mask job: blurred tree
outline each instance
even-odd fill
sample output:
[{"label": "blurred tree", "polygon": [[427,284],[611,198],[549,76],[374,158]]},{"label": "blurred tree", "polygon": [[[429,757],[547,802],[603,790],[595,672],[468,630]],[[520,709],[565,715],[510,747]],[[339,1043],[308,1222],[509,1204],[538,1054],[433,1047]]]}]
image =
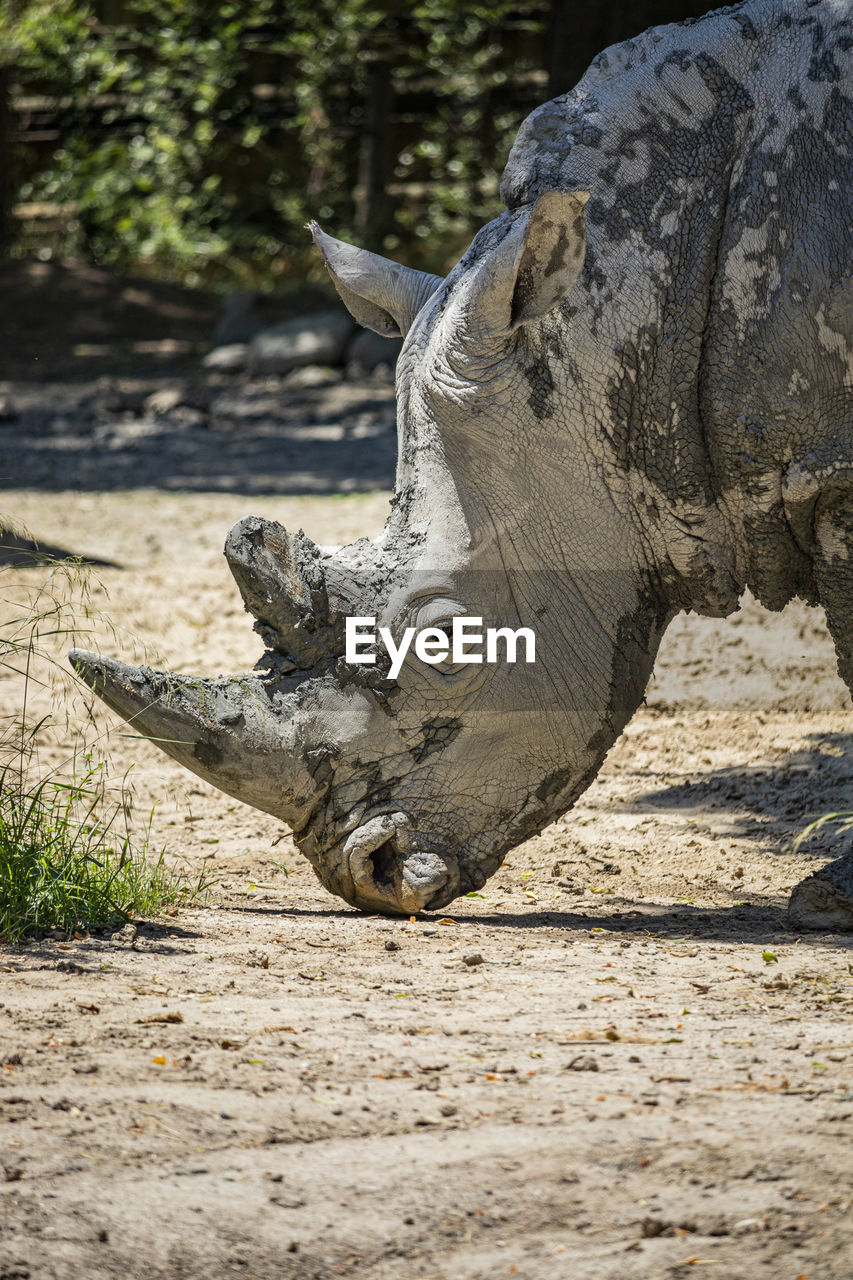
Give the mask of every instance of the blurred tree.
[{"label": "blurred tree", "polygon": [[[0,65],[13,66],[13,103],[43,103],[36,128],[21,130],[13,167],[17,200],[74,210],[57,250],[198,283],[256,283],[318,270],[303,227],[315,215],[340,234],[441,272],[454,260],[476,226],[497,213],[499,173],[521,119],[532,107],[575,82],[597,50],[650,24],[701,10],[690,0],[614,0],[602,5],[553,0],[360,0],[135,0],[0,0],[6,21],[0,35]],[[18,122],[36,108],[18,106]]]},{"label": "blurred tree", "polygon": [[13,185],[11,106],[10,102],[9,77],[7,68],[0,64],[0,258],[4,257],[8,250],[12,234],[10,213],[14,197]]}]

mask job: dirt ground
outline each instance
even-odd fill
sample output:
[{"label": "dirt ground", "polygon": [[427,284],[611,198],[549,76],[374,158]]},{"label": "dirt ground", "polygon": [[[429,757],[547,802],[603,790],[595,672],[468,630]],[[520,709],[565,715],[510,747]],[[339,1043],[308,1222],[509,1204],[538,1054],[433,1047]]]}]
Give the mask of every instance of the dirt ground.
[{"label": "dirt ground", "polygon": [[[215,883],[208,904],[107,937],[53,940],[0,951],[0,1280],[251,1276],[252,1280],[492,1280],[653,1280],[707,1273],[719,1280],[849,1280],[853,1273],[853,954],[850,936],[795,935],[784,924],[789,888],[843,848],[828,829],[792,853],[791,842],[814,814],[853,806],[851,711],[819,613],[795,605],[773,617],[750,601],[726,623],[680,617],[667,635],[646,700],[576,809],[511,854],[481,895],[456,901],[446,915],[399,922],[357,914],[323,890],[278,823],[216,792],[120,728],[99,703],[89,730],[117,778],[130,765],[141,811],[155,802],[154,840]],[[141,413],[143,386],[122,405],[117,384],[52,388],[6,383],[8,417],[0,429],[0,509],[45,542],[101,561],[93,603],[104,612],[84,647],[201,674],[247,670],[260,652],[220,551],[230,523],[252,510],[327,543],[379,532],[387,507],[393,451],[388,388],[343,386],[332,378],[325,387],[212,389],[264,411],[179,419]],[[59,668],[29,710],[86,720],[79,689]],[[341,494],[334,447],[363,448],[355,493]],[[3,589],[40,580],[41,570],[6,567]],[[57,763],[68,750],[69,733],[59,729],[44,758]],[[3,711],[13,711],[21,691],[0,680]]]}]

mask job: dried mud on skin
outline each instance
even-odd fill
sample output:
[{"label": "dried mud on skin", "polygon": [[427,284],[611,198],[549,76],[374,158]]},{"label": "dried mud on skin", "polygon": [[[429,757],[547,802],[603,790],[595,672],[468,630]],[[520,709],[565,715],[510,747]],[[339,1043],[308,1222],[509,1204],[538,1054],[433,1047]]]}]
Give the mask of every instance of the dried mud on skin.
[{"label": "dried mud on skin", "polygon": [[[410,923],[360,915],[328,896],[277,824],[205,786],[96,709],[98,726],[114,725],[108,746],[114,775],[132,764],[141,812],[156,799],[155,838],[217,881],[211,904],[108,937],[43,943],[0,951],[0,1274],[3,1280],[251,1276],[254,1280],[444,1280],[691,1277],[846,1280],[853,1274],[853,938],[791,934],[783,919],[791,885],[843,850],[829,830],[791,854],[790,841],[813,813],[853,806],[851,715],[819,614],[797,606],[773,617],[749,603],[728,623],[679,618],[667,637],[647,699],[576,810],[515,851],[479,896]],[[203,674],[248,669],[259,651],[219,550],[231,521],[253,510],[328,543],[378,531],[387,508],[387,493],[337,499],[139,492],[6,492],[2,506],[41,539],[123,567],[98,569],[104,593],[95,597],[121,632],[96,631],[91,648]],[[61,709],[72,679],[59,672],[31,710]],[[68,739],[59,732],[45,759],[62,759]],[[3,678],[0,696],[10,706],[19,691]]]}]

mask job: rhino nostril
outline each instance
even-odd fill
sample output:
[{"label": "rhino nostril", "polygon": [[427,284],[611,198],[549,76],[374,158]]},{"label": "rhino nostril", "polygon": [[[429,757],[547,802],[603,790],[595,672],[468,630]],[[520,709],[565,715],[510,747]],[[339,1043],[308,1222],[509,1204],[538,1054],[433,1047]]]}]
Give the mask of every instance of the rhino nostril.
[{"label": "rhino nostril", "polygon": [[410,914],[429,906],[440,897],[443,903],[454,895],[459,883],[458,869],[441,852],[435,839],[416,833],[408,816],[401,812],[379,815],[369,820],[350,834],[343,847],[352,884],[350,901],[355,905],[392,914]]},{"label": "rhino nostril", "polygon": [[360,904],[374,904],[393,909],[404,910],[403,905],[397,903],[400,894],[402,874],[402,856],[408,843],[409,820],[403,813],[377,815],[350,834],[344,846],[344,850],[357,899]]},{"label": "rhino nostril", "polygon": [[367,860],[372,867],[372,878],[377,887],[383,888],[393,886],[398,868],[396,850],[392,839],[388,839],[369,854]]}]

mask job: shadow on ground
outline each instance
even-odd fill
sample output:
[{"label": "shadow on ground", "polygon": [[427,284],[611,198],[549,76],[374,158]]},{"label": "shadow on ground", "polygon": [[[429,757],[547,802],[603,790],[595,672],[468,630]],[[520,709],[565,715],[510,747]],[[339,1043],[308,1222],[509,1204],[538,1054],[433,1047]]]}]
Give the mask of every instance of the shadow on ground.
[{"label": "shadow on ground", "polygon": [[[719,941],[761,943],[789,943],[794,932],[786,923],[783,905],[764,897],[750,896],[755,900],[706,909],[692,905],[674,906],[620,899],[612,911],[550,910],[508,911],[481,913],[453,909],[459,904],[450,904],[441,916],[423,913],[417,918],[424,924],[436,923],[439,918],[451,921],[453,925],[493,926],[523,932],[554,930],[561,933],[568,931],[587,933],[592,930],[623,933],[638,940],[653,935],[672,939],[699,938]],[[389,917],[369,915],[354,908],[264,907],[229,907],[225,909],[250,916],[273,917],[279,919],[340,921],[355,916],[383,921]],[[822,944],[850,948],[850,934],[813,934]]]},{"label": "shadow on ground", "polygon": [[233,434],[187,428],[179,430],[153,424],[131,438],[94,441],[90,438],[19,437],[12,452],[2,448],[5,436],[0,436],[0,489],[41,489],[46,491],[91,490],[101,491],[155,488],[172,492],[214,492],[250,495],[295,495],[361,492],[392,488],[397,454],[396,434],[384,428],[373,437],[348,439],[344,422],[337,439],[300,438],[284,430],[248,430]]},{"label": "shadow on ground", "polygon": [[71,559],[78,561],[83,565],[104,568],[122,568],[115,562],[85,555],[48,543],[39,541],[0,529],[0,567],[27,568],[42,564]]},{"label": "shadow on ground", "polygon": [[26,968],[65,968],[72,972],[97,972],[103,964],[105,955],[119,949],[139,950],[163,956],[182,953],[183,948],[171,944],[204,938],[204,932],[173,923],[159,923],[155,921],[140,921],[136,926],[136,938],[132,941],[112,941],[112,933],[121,930],[120,924],[108,931],[97,931],[86,939],[86,949],[68,946],[68,954],[57,954],[56,942],[35,941],[11,944],[6,949],[6,958],[26,961]]},{"label": "shadow on ground", "polygon": [[[809,735],[810,748],[798,750],[774,765],[735,765],[712,770],[643,794],[624,805],[624,812],[655,814],[667,809],[688,817],[694,813],[698,831],[707,826],[722,836],[743,837],[762,843],[790,846],[792,827],[799,832],[821,815],[853,810],[853,734],[829,733]],[[837,826],[825,825],[802,842],[802,855],[840,855],[850,850],[850,834],[837,831]]]},{"label": "shadow on ground", "polygon": [[395,396],[389,367],[354,381],[338,370],[314,370],[315,384],[304,386],[285,377],[254,380],[199,375],[190,379],[117,379],[80,385],[11,383],[0,416],[0,489],[38,489],[50,492],[155,489],[173,491],[278,495],[333,494],[392,488],[397,456]]},{"label": "shadow on ground", "polygon": [[9,260],[0,266],[0,292],[6,301],[0,319],[0,379],[83,381],[119,371],[135,374],[168,372],[196,358],[208,347],[221,303],[214,295],[146,279],[123,277],[88,264]]}]

